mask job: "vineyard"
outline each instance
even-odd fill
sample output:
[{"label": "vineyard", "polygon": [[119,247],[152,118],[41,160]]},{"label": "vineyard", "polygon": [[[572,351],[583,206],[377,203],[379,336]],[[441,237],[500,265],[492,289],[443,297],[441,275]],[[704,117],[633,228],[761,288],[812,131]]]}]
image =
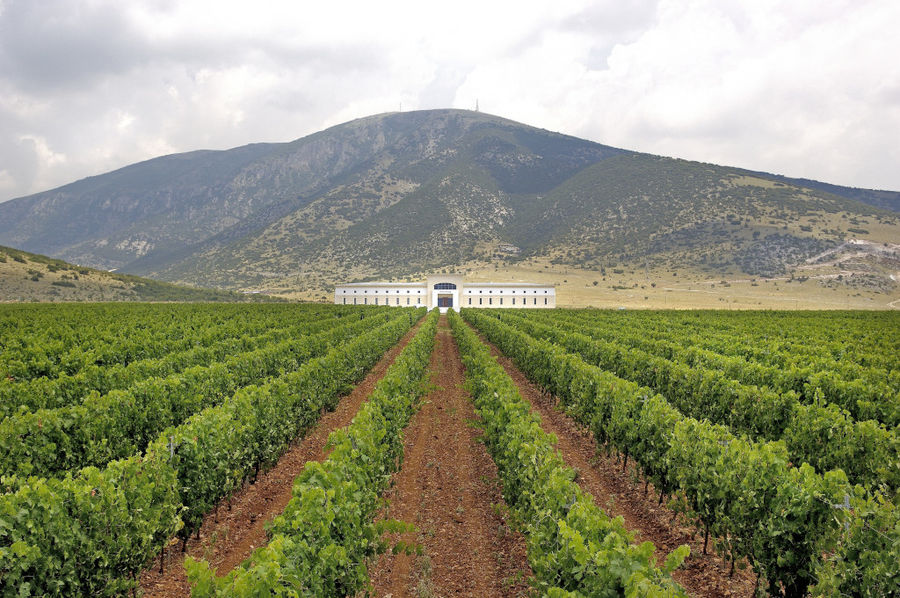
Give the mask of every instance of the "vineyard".
[{"label": "vineyard", "polygon": [[900,318],[894,313],[465,310],[442,317],[422,309],[316,305],[108,305],[6,305],[0,309],[0,587],[2,596],[185,595],[203,596],[506,595],[589,596],[900,596]]}]

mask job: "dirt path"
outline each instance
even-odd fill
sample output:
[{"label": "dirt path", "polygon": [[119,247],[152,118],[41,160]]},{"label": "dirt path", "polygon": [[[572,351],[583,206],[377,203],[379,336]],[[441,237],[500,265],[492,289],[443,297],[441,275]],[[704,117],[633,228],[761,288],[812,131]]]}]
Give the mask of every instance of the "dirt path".
[{"label": "dirt path", "polygon": [[523,538],[509,530],[495,505],[503,505],[498,484],[496,467],[479,439],[480,432],[470,424],[476,417],[467,392],[462,388],[465,378],[464,368],[446,320],[442,315],[430,367],[435,388],[425,397],[423,405],[406,430],[403,467],[393,478],[393,485],[386,495],[390,502],[385,517],[415,524],[417,532],[404,535],[403,540],[420,543],[425,554],[417,556],[384,554],[370,569],[376,596],[399,598],[407,596],[522,596],[529,590],[524,575],[530,575]]},{"label": "dirt path", "polygon": [[643,485],[632,481],[631,464],[628,472],[623,472],[621,464],[599,452],[593,436],[557,408],[551,398],[547,397],[506,357],[481,337],[516,384],[522,396],[541,417],[543,430],[556,435],[559,440],[557,447],[567,464],[579,471],[578,482],[581,488],[593,496],[596,504],[613,516],[623,516],[627,529],[637,532],[636,541],[651,541],[656,547],[656,555],[660,565],[668,553],[682,544],[689,544],[692,554],[672,576],[693,596],[706,597],[751,597],[755,579],[751,571],[737,571],[729,578],[729,566],[711,552],[703,556],[703,534],[697,535],[693,526],[673,522],[673,512],[664,506],[658,506],[655,493],[644,494]]},{"label": "dirt path", "polygon": [[[218,522],[215,513],[208,514],[201,527],[200,540],[193,537],[189,540],[186,553],[196,558],[206,558],[217,571],[218,575],[224,575],[249,556],[255,548],[267,542],[263,525],[283,511],[290,499],[293,481],[301,472],[307,461],[325,459],[324,447],[330,433],[349,424],[363,401],[370,393],[399,353],[420,327],[420,322],[382,357],[365,378],[348,396],[341,398],[334,412],[326,412],[304,438],[289,449],[272,469],[261,475],[254,484],[247,485],[232,497],[230,511],[225,500],[218,506]],[[147,597],[165,597],[190,596],[190,591],[183,565],[184,555],[180,550],[180,541],[176,540],[171,543],[163,557],[157,557],[152,565],[142,573],[140,580],[141,595]],[[164,573],[160,574],[160,558],[165,558]]]}]

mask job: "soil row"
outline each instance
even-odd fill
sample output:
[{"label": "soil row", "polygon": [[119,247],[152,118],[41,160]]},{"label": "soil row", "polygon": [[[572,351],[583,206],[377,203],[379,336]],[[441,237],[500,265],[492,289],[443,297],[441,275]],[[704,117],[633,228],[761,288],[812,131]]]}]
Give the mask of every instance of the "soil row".
[{"label": "soil row", "polygon": [[517,386],[521,395],[541,417],[542,429],[558,437],[557,448],[567,464],[578,471],[577,484],[593,497],[595,503],[610,515],[623,517],[627,528],[636,533],[636,542],[650,541],[656,546],[656,558],[661,566],[667,554],[682,544],[690,546],[691,554],[672,577],[693,596],[714,598],[729,597],[752,597],[755,579],[751,571],[736,570],[732,575],[728,564],[710,550],[703,555],[703,537],[692,524],[681,521],[671,509],[659,504],[651,484],[647,490],[630,466],[625,470],[616,456],[609,456],[599,447],[590,432],[566,415],[552,397],[546,395],[523,374],[510,359],[506,357],[482,337],[480,337]]},{"label": "soil row", "polygon": [[265,524],[283,511],[292,496],[293,481],[301,473],[307,461],[320,461],[326,458],[325,445],[331,432],[348,425],[359,409],[363,401],[371,392],[398,355],[419,329],[420,322],[403,337],[399,343],[387,352],[350,394],[341,398],[333,412],[324,412],[315,426],[300,440],[285,453],[274,467],[259,475],[254,483],[246,485],[229,499],[224,500],[205,518],[200,530],[199,538],[193,537],[188,541],[186,552],[181,553],[181,541],[175,540],[142,574],[140,580],[141,595],[147,597],[177,597],[190,595],[190,587],[186,578],[183,563],[186,555],[206,559],[217,571],[218,576],[224,575],[251,555],[254,549],[266,543]]},{"label": "soil row", "polygon": [[[370,569],[375,595],[394,598],[409,596],[520,596],[528,594],[530,576],[524,538],[508,526],[495,466],[482,443],[470,397],[464,389],[465,371],[445,317],[441,317],[430,367],[432,388],[405,432],[403,466],[393,479],[383,517],[414,524],[416,530],[393,539],[420,546],[420,554],[383,554]],[[653,492],[645,493],[644,486],[613,457],[605,456],[589,433],[568,417],[496,348],[486,343],[542,420],[543,429],[559,438],[557,447],[567,464],[578,470],[578,483],[609,514],[623,517],[628,528],[637,533],[636,541],[653,541],[659,560],[683,543],[691,546],[691,555],[673,577],[696,597],[750,597],[753,589],[753,575],[745,570],[729,575],[729,566],[711,552],[703,556],[703,539],[692,525],[683,523],[665,506],[659,506]],[[263,525],[284,510],[290,498],[293,481],[308,461],[325,459],[325,444],[331,431],[348,425],[362,403],[418,329],[418,325],[381,359],[362,383],[339,402],[335,411],[323,414],[317,425],[270,469],[207,516],[198,539],[191,538],[183,555],[176,541],[140,577],[142,596],[189,596],[190,590],[183,569],[184,554],[207,559],[223,576],[267,541]]]},{"label": "soil row", "polygon": [[396,598],[410,596],[520,596],[528,593],[527,579],[530,575],[524,538],[510,529],[504,518],[504,504],[499,487],[497,469],[479,438],[481,434],[474,424],[476,418],[469,395],[464,389],[465,373],[456,344],[450,332],[446,316],[441,316],[430,367],[433,387],[406,430],[403,466],[392,480],[385,517],[415,524],[416,531],[397,538],[422,546],[422,555],[384,554],[370,570],[375,596]]}]

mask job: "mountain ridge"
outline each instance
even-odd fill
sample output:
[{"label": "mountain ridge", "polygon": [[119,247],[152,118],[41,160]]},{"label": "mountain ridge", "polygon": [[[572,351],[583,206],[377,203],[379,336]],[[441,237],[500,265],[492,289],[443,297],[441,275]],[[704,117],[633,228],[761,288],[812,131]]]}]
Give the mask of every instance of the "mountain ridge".
[{"label": "mountain ridge", "polygon": [[[679,263],[715,274],[776,274],[791,271],[812,255],[856,238],[885,243],[899,239],[900,193],[851,188],[737,168],[649,155],[540,129],[484,113],[459,109],[373,114],[289,142],[250,144],[229,150],[202,150],[160,157],[0,205],[0,243],[106,269],[113,268],[170,281],[223,288],[323,294],[339,280],[420,276],[429,270],[537,260],[586,269],[599,269],[614,263],[642,263],[644,268],[666,268]],[[518,248],[513,254],[497,250],[502,244]]]}]

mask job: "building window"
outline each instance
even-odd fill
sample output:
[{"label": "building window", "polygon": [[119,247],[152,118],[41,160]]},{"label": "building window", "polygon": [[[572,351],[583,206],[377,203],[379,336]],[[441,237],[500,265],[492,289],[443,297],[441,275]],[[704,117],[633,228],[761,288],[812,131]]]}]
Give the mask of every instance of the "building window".
[{"label": "building window", "polygon": [[343,300],[343,304],[346,305],[346,297],[344,297]]},{"label": "building window", "polygon": [[364,305],[367,305],[367,297],[365,297],[364,300]]},{"label": "building window", "polygon": [[396,299],[396,305],[400,305],[400,298],[399,295]]},{"label": "building window", "polygon": [[502,305],[503,305],[503,298],[500,298],[499,300],[499,304]]},{"label": "building window", "polygon": [[479,298],[479,305],[482,305],[483,299],[481,298]]},{"label": "building window", "polygon": [[442,283],[436,283],[433,288],[436,290],[456,290],[457,286],[453,283],[444,282]]},{"label": "building window", "polygon": [[537,303],[537,298],[536,299],[535,297],[533,302],[535,306]]},{"label": "building window", "polygon": [[375,305],[379,305],[379,301],[377,297],[375,299]]},{"label": "building window", "polygon": [[492,298],[489,298],[489,305],[492,305]]},{"label": "building window", "polygon": [[547,305],[548,303],[548,299],[546,296],[544,299],[544,305]]},{"label": "building window", "polygon": [[512,305],[513,305],[517,304],[514,302],[516,301],[514,296],[512,299]]},{"label": "building window", "polygon": [[472,303],[472,299],[470,296],[468,299],[468,305],[471,305]]},{"label": "building window", "polygon": [[357,298],[353,298],[353,305],[356,305],[357,303]]}]

